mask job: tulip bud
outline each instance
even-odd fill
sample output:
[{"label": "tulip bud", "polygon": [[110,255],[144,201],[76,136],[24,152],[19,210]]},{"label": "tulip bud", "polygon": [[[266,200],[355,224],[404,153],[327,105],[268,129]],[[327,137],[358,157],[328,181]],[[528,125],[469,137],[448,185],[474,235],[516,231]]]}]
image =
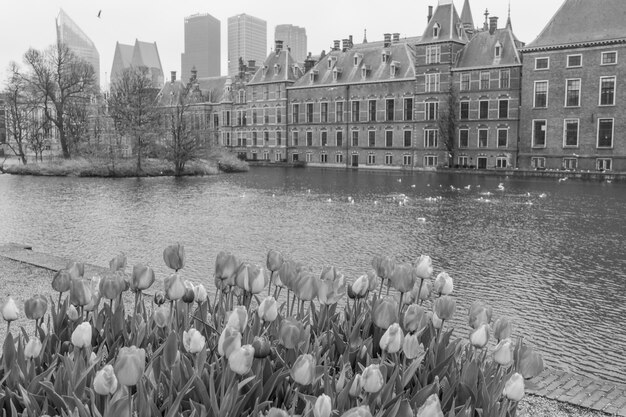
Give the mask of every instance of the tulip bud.
[{"label": "tulip bud", "polygon": [[456,300],[449,296],[443,296],[436,299],[433,306],[433,310],[436,312],[437,316],[443,320],[449,320],[453,317],[456,310]]},{"label": "tulip bud", "polygon": [[375,393],[381,390],[384,385],[384,379],[378,364],[371,364],[363,370],[362,377],[362,386],[363,390],[369,393]]},{"label": "tulip bud", "polygon": [[407,332],[415,332],[420,330],[427,325],[427,317],[426,312],[423,307],[416,304],[411,304],[407,309],[404,315],[404,327]]},{"label": "tulip bud", "polygon": [[369,289],[369,281],[367,275],[362,275],[351,285],[351,289],[357,299],[366,297],[368,293]]},{"label": "tulip bud", "polygon": [[433,326],[436,329],[441,329],[443,325],[443,320],[440,318],[439,317],[436,312],[432,312],[432,313],[429,312]]},{"label": "tulip bud", "polygon": [[402,264],[397,264],[393,270],[392,274],[389,278],[391,286],[398,290],[401,293],[406,293],[412,290],[414,286],[415,282],[415,275],[414,270],[409,263],[404,263]]},{"label": "tulip bud", "polygon": [[445,272],[441,272],[436,278],[434,283],[433,290],[437,293],[444,295],[450,295],[453,291],[453,281],[451,277]]},{"label": "tulip bud", "polygon": [[227,359],[231,353],[235,350],[241,348],[241,340],[242,336],[240,332],[233,328],[228,326],[225,326],[222,332],[218,341],[218,352],[220,356],[225,356]]},{"label": "tulip bud", "polygon": [[382,299],[377,300],[374,306],[373,316],[373,320],[376,326],[382,329],[386,329],[392,324],[398,322],[398,306],[396,301],[393,298],[387,297]]},{"label": "tulip bud", "polygon": [[153,312],[153,320],[158,328],[163,328],[168,325],[170,313],[170,309],[164,305],[159,305]]},{"label": "tulip bud", "polygon": [[94,286],[94,284],[92,281],[91,288],[91,298],[88,304],[87,304],[82,308],[86,311],[94,311],[98,308],[101,298],[101,296],[97,285]]},{"label": "tulip bud", "polygon": [[415,359],[423,350],[420,343],[418,339],[417,333],[412,333],[414,334],[409,334],[405,336],[404,341],[402,347],[403,352],[406,358],[410,360]]},{"label": "tulip bud", "polygon": [[339,300],[346,292],[345,278],[343,274],[337,272],[334,267],[328,267],[323,270],[318,283],[318,298],[321,304],[328,305],[336,304]]},{"label": "tulip bud", "polygon": [[268,270],[274,272],[279,271],[284,261],[282,253],[273,249],[268,252],[266,264]]},{"label": "tulip bud", "polygon": [[99,291],[101,295],[110,300],[114,300],[118,298],[125,288],[124,275],[121,271],[106,273],[102,278],[99,283]]},{"label": "tulip bud", "polygon": [[117,255],[109,261],[110,270],[114,272],[117,271],[125,272],[124,271],[126,267],[127,261],[126,255],[124,253],[120,253]]},{"label": "tulip bud", "polygon": [[71,304],[70,304],[67,310],[67,315],[70,321],[76,321],[78,318],[78,312],[75,306]]},{"label": "tulip bud", "polygon": [[318,290],[320,283],[319,277],[312,272],[307,270],[301,270],[297,275],[295,280],[292,284],[292,289],[300,300],[311,301],[316,298],[318,294]]},{"label": "tulip bud", "polygon": [[512,333],[512,327],[510,322],[506,317],[501,317],[494,323],[493,329],[494,337],[499,341],[510,337]]},{"label": "tulip bud", "polygon": [[84,306],[88,304],[91,300],[92,295],[91,292],[91,288],[88,281],[84,279],[72,279],[72,283],[70,291],[70,301],[72,305],[79,306]]},{"label": "tulip bud", "polygon": [[166,296],[168,299],[173,301],[181,299],[185,294],[186,289],[184,283],[182,279],[178,273],[174,273],[164,279],[164,288]]},{"label": "tulip bud", "polygon": [[264,299],[259,306],[257,311],[259,318],[267,322],[272,322],[277,319],[278,313],[277,303],[273,296],[269,296]]},{"label": "tulip bud", "polygon": [[482,348],[486,346],[489,340],[489,332],[487,324],[482,324],[481,326],[471,332],[470,337],[470,342],[474,347],[478,348]]},{"label": "tulip bud", "polygon": [[272,407],[268,412],[267,416],[265,417],[290,417],[288,413],[284,410],[274,407]]},{"label": "tulip bud", "polygon": [[72,279],[78,279],[83,277],[84,273],[84,264],[82,263],[73,262],[69,262],[66,267],[65,269],[67,270],[69,274]]},{"label": "tulip bud", "polygon": [[358,407],[354,407],[346,411],[341,417],[372,417],[372,415],[369,406],[360,406]]},{"label": "tulip bud", "polygon": [[254,358],[264,358],[268,356],[271,352],[271,345],[268,339],[264,336],[258,337],[260,336],[255,336],[252,345],[254,349]]},{"label": "tulip bud", "polygon": [[495,362],[502,366],[507,366],[511,364],[513,360],[513,345],[510,339],[502,339],[496,346],[493,353],[493,357]]},{"label": "tulip bud", "polygon": [[2,314],[5,321],[10,322],[16,320],[17,320],[19,312],[19,311],[15,302],[12,298],[13,297],[9,297],[7,301],[5,303],[2,309]]},{"label": "tulip bud", "polygon": [[218,253],[216,258],[215,269],[215,277],[221,281],[226,281],[233,286],[237,271],[239,267],[239,263],[233,254],[222,252]]},{"label": "tulip bud", "polygon": [[491,320],[492,314],[492,308],[481,301],[474,301],[471,305],[469,311],[469,324],[472,328],[476,329],[483,324],[489,324]]},{"label": "tulip bud", "polygon": [[396,265],[395,259],[389,256],[384,256],[380,261],[379,267],[377,271],[378,276],[383,279],[390,279],[392,275]]},{"label": "tulip bud", "polygon": [[126,386],[133,386],[138,383],[144,371],[146,358],[145,350],[132,345],[131,347],[123,347],[119,350],[114,369],[119,383]]},{"label": "tulip bud", "polygon": [[245,329],[247,325],[248,317],[247,309],[243,306],[237,306],[229,313],[226,325],[228,327],[230,327],[242,333]]},{"label": "tulip bud", "polygon": [[24,348],[24,354],[25,358],[30,359],[38,357],[41,351],[42,347],[42,343],[37,337],[33,337],[27,342]]},{"label": "tulip bud", "polygon": [[155,304],[160,306],[161,305],[165,303],[166,299],[165,293],[163,291],[159,290],[155,292],[154,296],[154,300]]},{"label": "tulip bud", "polygon": [[422,280],[427,280],[431,278],[433,272],[432,261],[429,255],[421,255],[415,262],[414,267],[417,278],[424,279]]},{"label": "tulip bud", "polygon": [[308,385],[313,383],[315,379],[315,361],[313,356],[309,354],[303,354],[298,357],[295,362],[291,369],[291,376],[296,383],[303,385]]},{"label": "tulip bud", "polygon": [[228,358],[229,366],[232,371],[239,375],[243,375],[247,374],[250,370],[252,365],[255,353],[255,348],[251,345],[244,345],[239,348],[234,350]]},{"label": "tulip bud", "polygon": [[95,352],[92,351],[90,355],[89,361],[89,365],[92,365],[99,361],[98,357]]},{"label": "tulip bud", "polygon": [[44,296],[36,295],[26,301],[24,306],[24,310],[26,317],[30,319],[37,320],[43,317],[47,310],[47,302]]},{"label": "tulip bud", "polygon": [[350,387],[349,394],[351,397],[356,398],[360,395],[362,387],[362,376],[361,374],[357,374],[352,383]]},{"label": "tulip bud", "polygon": [[92,332],[92,328],[90,322],[81,322],[74,330],[71,336],[71,341],[73,345],[77,348],[84,348],[91,346]]},{"label": "tulip bud", "polygon": [[279,270],[279,276],[281,281],[287,288],[291,289],[293,285],[291,284],[295,281],[297,274],[297,267],[296,263],[292,260],[284,260],[283,264]]},{"label": "tulip bud", "polygon": [[201,352],[205,345],[205,338],[197,329],[192,328],[188,331],[183,331],[183,345],[186,351],[190,353],[196,353]]},{"label": "tulip bud", "polygon": [[182,298],[182,301],[188,304],[193,303],[195,299],[195,288],[193,284],[189,281],[185,280],[183,283],[185,288],[185,290],[184,294]]},{"label": "tulip bud", "polygon": [[155,280],[155,274],[153,269],[149,267],[145,266],[141,264],[136,264],[133,268],[132,278],[131,283],[131,288],[134,292],[147,290],[152,286]]},{"label": "tulip bud", "polygon": [[52,288],[56,291],[61,293],[69,291],[71,287],[71,276],[67,270],[61,268],[55,275],[52,282]]},{"label": "tulip bud", "polygon": [[386,331],[382,336],[379,343],[381,349],[391,354],[398,352],[402,347],[404,336],[401,328],[398,323],[392,323]]},{"label": "tulip bud", "polygon": [[[419,294],[417,294],[417,298],[420,300],[428,300],[430,297],[432,290],[432,284],[430,280],[424,280],[420,287],[419,288]],[[416,285],[418,285],[417,282]]]},{"label": "tulip bud", "polygon": [[113,365],[107,364],[99,371],[96,374],[93,381],[93,387],[95,392],[100,395],[112,395],[117,391],[118,383],[117,379],[114,372]]},{"label": "tulip bud", "polygon": [[332,405],[331,398],[325,394],[321,394],[316,401],[313,409],[313,413],[314,417],[330,417],[332,410]]},{"label": "tulip bud", "polygon": [[279,333],[280,339],[280,343],[288,349],[292,349],[296,347],[300,341],[301,336],[304,330],[304,327],[302,323],[294,318],[289,317],[281,321],[280,331]]},{"label": "tulip bud", "polygon": [[177,271],[183,268],[185,260],[185,254],[184,247],[178,243],[177,244],[168,246],[164,249],[163,256],[164,261],[167,266],[172,269]]},{"label": "tulip bud", "polygon": [[436,394],[431,394],[427,399],[425,403],[419,408],[417,412],[416,417],[444,417],[439,400],[438,395]]},{"label": "tulip bud", "polygon": [[195,287],[195,301],[199,304],[200,304],[206,301],[208,296],[207,291],[204,285],[203,284],[199,284],[199,285]]},{"label": "tulip bud", "polygon": [[247,272],[244,276],[243,289],[248,292],[252,294],[259,294],[267,286],[269,282],[269,278],[266,274],[264,268],[253,265],[247,265]]},{"label": "tulip bud", "polygon": [[504,388],[503,393],[509,400],[514,401],[520,401],[524,396],[524,380],[521,374],[515,372],[509,379],[506,383]]}]

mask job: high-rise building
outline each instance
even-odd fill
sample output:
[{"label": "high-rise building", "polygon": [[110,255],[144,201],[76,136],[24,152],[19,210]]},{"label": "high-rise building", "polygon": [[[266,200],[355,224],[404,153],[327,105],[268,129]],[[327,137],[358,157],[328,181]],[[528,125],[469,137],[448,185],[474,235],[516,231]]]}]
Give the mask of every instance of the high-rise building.
[{"label": "high-rise building", "polygon": [[244,63],[253,60],[257,62],[263,62],[267,54],[267,24],[264,20],[245,14],[241,14],[228,18],[228,75],[234,75],[238,73],[239,69],[240,57]]},{"label": "high-rise building", "polygon": [[277,41],[283,41],[284,47],[288,49],[291,55],[296,62],[303,63],[307,56],[307,37],[305,28],[288,24],[276,25],[274,40]]},{"label": "high-rise building", "polygon": [[93,42],[61,8],[56,20],[57,42],[65,44],[78,56],[93,66],[95,75],[96,85],[100,86],[100,63],[99,54]]},{"label": "high-rise building", "polygon": [[184,51],[181,55],[181,79],[188,79],[191,75],[191,70],[195,67],[197,73],[197,77],[209,77],[220,76],[221,54],[221,39],[220,35],[221,25],[219,20],[207,13],[208,14],[197,14],[185,17],[184,26]]}]

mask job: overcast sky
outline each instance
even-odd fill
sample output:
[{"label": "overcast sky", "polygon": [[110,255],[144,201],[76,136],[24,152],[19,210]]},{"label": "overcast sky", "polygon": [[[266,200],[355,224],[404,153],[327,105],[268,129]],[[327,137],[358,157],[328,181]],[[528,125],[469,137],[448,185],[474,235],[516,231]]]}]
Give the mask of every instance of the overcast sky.
[{"label": "overcast sky", "polygon": [[[315,54],[329,50],[333,40],[346,38],[352,34],[356,43],[361,41],[366,28],[368,41],[381,40],[384,33],[400,33],[401,37],[420,36],[425,28],[428,5],[437,6],[437,0],[299,0],[227,0],[223,1],[207,0],[6,0],[0,15],[0,59],[1,79],[4,84],[9,61],[21,63],[24,52],[30,47],[42,49],[55,42],[55,19],[61,7],[95,43],[100,55],[101,78],[103,85],[110,72],[116,43],[134,44],[135,39],[148,42],[156,42],[166,80],[172,70],[180,74],[180,55],[184,47],[184,17],[196,13],[208,13],[221,20],[221,44],[222,76],[227,73],[227,18],[243,12],[268,21],[268,50],[273,47],[275,26],[279,24],[292,24],[305,27],[308,39],[308,50]],[[511,0],[511,14],[514,31],[518,38],[527,43],[536,37],[561,4],[563,0]],[[499,27],[506,23],[508,0],[470,0],[475,24],[482,25],[485,9],[499,18]],[[464,1],[455,0],[455,4],[460,14]],[[101,9],[101,18],[96,17]]]}]

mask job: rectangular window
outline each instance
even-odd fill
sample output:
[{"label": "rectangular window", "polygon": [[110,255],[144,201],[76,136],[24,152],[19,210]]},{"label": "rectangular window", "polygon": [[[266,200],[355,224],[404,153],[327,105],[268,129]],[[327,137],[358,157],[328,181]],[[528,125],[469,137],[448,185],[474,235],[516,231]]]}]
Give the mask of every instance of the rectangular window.
[{"label": "rectangular window", "polygon": [[547,124],[546,120],[533,120],[532,123],[533,123],[532,146],[535,147],[546,147],[546,138]]},{"label": "rectangular window", "polygon": [[458,165],[464,168],[466,168],[469,164],[469,157],[467,156],[459,156],[458,159]]},{"label": "rectangular window", "polygon": [[387,99],[386,102],[386,120],[388,121],[392,121],[394,120],[395,108],[395,100],[393,99]]},{"label": "rectangular window", "polygon": [[582,66],[582,55],[578,54],[576,55],[568,55],[567,58],[567,68],[580,67]]},{"label": "rectangular window", "polygon": [[292,123],[298,123],[299,121],[299,104],[293,104],[292,107]]},{"label": "rectangular window", "polygon": [[368,146],[371,147],[375,147],[376,145],[376,133],[374,130],[370,130],[369,132],[368,130]]},{"label": "rectangular window", "polygon": [[549,59],[548,57],[545,57],[541,58],[536,58],[535,61],[535,70],[540,70],[549,69]]},{"label": "rectangular window", "polygon": [[460,104],[460,118],[461,120],[465,120],[469,119],[469,115],[470,103],[469,101],[461,101]]},{"label": "rectangular window", "polygon": [[439,73],[436,73],[432,74],[426,74],[425,77],[425,92],[439,92],[440,88],[440,75]]},{"label": "rectangular window", "polygon": [[469,144],[469,129],[460,129],[459,132],[459,148],[468,148]]},{"label": "rectangular window", "polygon": [[426,105],[426,120],[436,120],[438,117],[438,102],[427,102]]},{"label": "rectangular window", "polygon": [[510,86],[510,70],[506,69],[507,70],[502,69],[504,70],[500,70],[500,77],[499,82],[501,90],[502,89],[508,89]]},{"label": "rectangular window", "polygon": [[275,161],[278,162],[282,160],[282,152],[276,152],[275,155]]},{"label": "rectangular window", "polygon": [[581,79],[566,79],[566,96],[565,107],[575,107],[580,106],[580,101]]},{"label": "rectangular window", "polygon": [[298,135],[299,137],[299,132],[297,131],[293,131],[292,134],[292,146],[296,147],[299,146],[298,142],[299,140]]},{"label": "rectangular window", "polygon": [[438,157],[436,156],[425,156],[424,159],[424,166],[427,167],[436,167],[438,163]]},{"label": "rectangular window", "polygon": [[252,112],[252,122],[253,124],[257,124],[257,112],[255,108]]},{"label": "rectangular window", "polygon": [[225,111],[224,119],[225,121],[224,125],[226,126],[230,126],[231,124],[231,115],[230,111]]},{"label": "rectangular window", "polygon": [[480,148],[484,148],[488,147],[488,130],[486,129],[479,129],[478,132],[478,147]]},{"label": "rectangular window", "polygon": [[498,129],[497,132],[497,147],[501,148],[502,147],[507,147],[508,145],[508,129]]},{"label": "rectangular window", "polygon": [[479,118],[482,119],[488,119],[489,115],[489,101],[487,100],[483,100],[479,101]]},{"label": "rectangular window", "polygon": [[426,64],[435,64],[440,62],[441,48],[440,46],[428,46],[426,49]]},{"label": "rectangular window", "polygon": [[335,162],[341,164],[339,163],[343,163],[343,154],[339,153],[335,155]]},{"label": "rectangular window", "polygon": [[392,147],[393,147],[393,131],[389,130],[385,131],[385,146],[389,148]]},{"label": "rectangular window", "polygon": [[411,147],[412,145],[412,132],[409,130],[405,130],[404,133],[404,147]]},{"label": "rectangular window", "polygon": [[309,123],[313,123],[313,103],[307,103],[306,106],[306,122]]},{"label": "rectangular window", "polygon": [[483,90],[489,89],[490,85],[490,75],[489,71],[481,71],[480,74],[480,89]]},{"label": "rectangular window", "polygon": [[600,77],[600,105],[615,105],[615,89],[616,77]]},{"label": "rectangular window", "polygon": [[321,155],[320,153],[320,162],[323,163],[327,163],[328,161],[328,155],[326,153],[322,153]]},{"label": "rectangular window", "polygon": [[500,119],[507,119],[509,116],[509,100],[505,99],[506,100],[499,100],[498,105],[498,115]]},{"label": "rectangular window", "polygon": [[461,76],[461,83],[460,90],[463,91],[469,91],[470,89],[471,75],[471,73],[462,73]]},{"label": "rectangular window", "polygon": [[497,157],[496,160],[496,168],[506,168],[508,163],[506,157]]},{"label": "rectangular window", "polygon": [[608,52],[602,52],[601,55],[601,65],[613,65],[617,63],[617,52],[615,51],[612,51]]},{"label": "rectangular window", "polygon": [[327,131],[323,131],[321,132],[320,133],[320,143],[322,147],[328,146],[327,145]]},{"label": "rectangular window", "polygon": [[312,153],[308,152],[305,157],[307,163],[308,162],[312,162],[313,158]]},{"label": "rectangular window", "polygon": [[269,124],[269,109],[266,108],[264,109],[263,110],[264,124]]},{"label": "rectangular window", "polygon": [[252,145],[254,146],[258,146],[258,133],[255,131],[253,131],[252,134]]},{"label": "rectangular window", "polygon": [[313,136],[312,131],[307,131],[306,134],[306,146],[310,147],[313,146],[313,139],[312,141]]},{"label": "rectangular window", "polygon": [[424,147],[427,148],[437,148],[438,146],[438,130],[436,129],[425,129],[424,134]]},{"label": "rectangular window", "polygon": [[[278,124],[282,122],[282,115],[281,110],[280,108],[276,108],[276,123]],[[245,118],[244,121],[245,122]],[[245,125],[245,123],[243,124]]]},{"label": "rectangular window", "polygon": [[377,103],[376,100],[369,100],[368,105],[369,122],[370,121],[376,121]]},{"label": "rectangular window", "polygon": [[548,81],[535,81],[534,86],[534,108],[543,108],[547,107],[548,99]]},{"label": "rectangular window", "polygon": [[344,114],[344,109],[343,107],[344,103],[340,101],[339,101],[335,103],[335,110],[336,116],[335,114],[336,119],[335,121],[339,123],[343,122],[343,116],[344,118],[343,112]]},{"label": "rectangular window", "polygon": [[567,170],[576,170],[577,168],[577,158],[563,158],[562,161],[562,167]]},{"label": "rectangular window", "polygon": [[263,158],[264,160],[268,160],[269,162],[270,158],[270,154],[269,151],[264,151],[263,154]]},{"label": "rectangular window", "polygon": [[352,122],[359,122],[360,102],[358,101],[352,101],[351,104],[352,105],[351,112],[351,118]]},{"label": "rectangular window", "polygon": [[276,146],[282,146],[282,133],[281,131],[277,131],[276,134]]},{"label": "rectangular window", "polygon": [[392,154],[386,154],[385,157],[385,164],[388,165],[392,165],[393,161],[393,159]]},{"label": "rectangular window", "polygon": [[597,148],[613,148],[613,119],[598,119],[598,129]]},{"label": "rectangular window", "polygon": [[375,154],[371,153],[369,154],[368,155],[367,164],[372,165],[374,165],[376,162]]},{"label": "rectangular window", "polygon": [[343,131],[339,130],[340,131],[336,131],[336,146],[338,147],[342,147],[343,145]]},{"label": "rectangular window", "polygon": [[264,145],[267,146],[269,145],[269,131],[264,131],[263,133]]},{"label": "rectangular window", "polygon": [[564,134],[563,147],[578,147],[579,131],[579,119],[564,119]]},{"label": "rectangular window", "polygon": [[359,131],[357,130],[353,130],[351,134],[352,136],[352,147],[358,147],[359,145]]},{"label": "rectangular window", "polygon": [[403,165],[406,166],[411,166],[412,164],[412,156],[410,155],[405,155],[407,154],[403,155]]},{"label": "rectangular window", "polygon": [[532,157],[531,160],[531,167],[537,169],[545,169],[545,157]]},{"label": "rectangular window", "polygon": [[413,120],[413,98],[405,98],[404,101],[404,120],[409,121]]},{"label": "rectangular window", "polygon": [[322,103],[321,104],[320,110],[321,122],[323,123],[327,123],[328,121],[328,103],[326,102]]},{"label": "rectangular window", "polygon": [[610,158],[600,158],[596,159],[596,169],[599,171],[608,171],[612,170],[612,159]]}]

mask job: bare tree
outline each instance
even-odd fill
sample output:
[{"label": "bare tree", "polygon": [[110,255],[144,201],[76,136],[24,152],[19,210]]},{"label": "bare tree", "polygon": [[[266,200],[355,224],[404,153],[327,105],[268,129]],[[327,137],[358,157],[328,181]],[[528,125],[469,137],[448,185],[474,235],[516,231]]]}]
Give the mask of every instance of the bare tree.
[{"label": "bare tree", "polygon": [[445,102],[441,103],[437,122],[440,136],[448,154],[448,166],[452,168],[453,160],[454,146],[456,134],[456,129],[458,101],[458,95],[455,88],[453,86],[449,91],[445,98]]},{"label": "bare tree", "polygon": [[69,141],[68,129],[83,121],[74,119],[78,115],[71,109],[81,104],[89,103],[89,99],[97,90],[95,74],[92,66],[74,54],[66,44],[58,43],[44,52],[30,48],[24,56],[24,60],[30,70],[30,75],[26,77],[44,113],[45,118],[53,124],[58,131],[62,151],[65,158],[71,158],[71,147]]},{"label": "bare tree", "polygon": [[147,69],[142,67],[131,67],[124,70],[120,76],[112,83],[109,101],[109,113],[113,119],[116,130],[121,134],[130,137],[133,142],[133,151],[136,155],[137,159],[136,169],[138,174],[142,172],[142,155],[153,140],[158,130],[159,114],[156,104],[156,97],[158,92],[153,86]]},{"label": "bare tree", "polygon": [[51,122],[43,117],[36,111],[32,114],[32,118],[28,128],[28,134],[27,136],[28,146],[35,154],[35,160],[43,161],[43,152],[50,146]]},{"label": "bare tree", "polygon": [[19,71],[18,65],[13,61],[9,67],[9,76],[3,93],[6,98],[6,128],[9,138],[7,144],[10,150],[21,160],[22,164],[27,164],[26,151],[29,129],[29,124],[31,120],[31,116],[30,112],[32,108],[29,102],[26,91],[26,84]]}]

